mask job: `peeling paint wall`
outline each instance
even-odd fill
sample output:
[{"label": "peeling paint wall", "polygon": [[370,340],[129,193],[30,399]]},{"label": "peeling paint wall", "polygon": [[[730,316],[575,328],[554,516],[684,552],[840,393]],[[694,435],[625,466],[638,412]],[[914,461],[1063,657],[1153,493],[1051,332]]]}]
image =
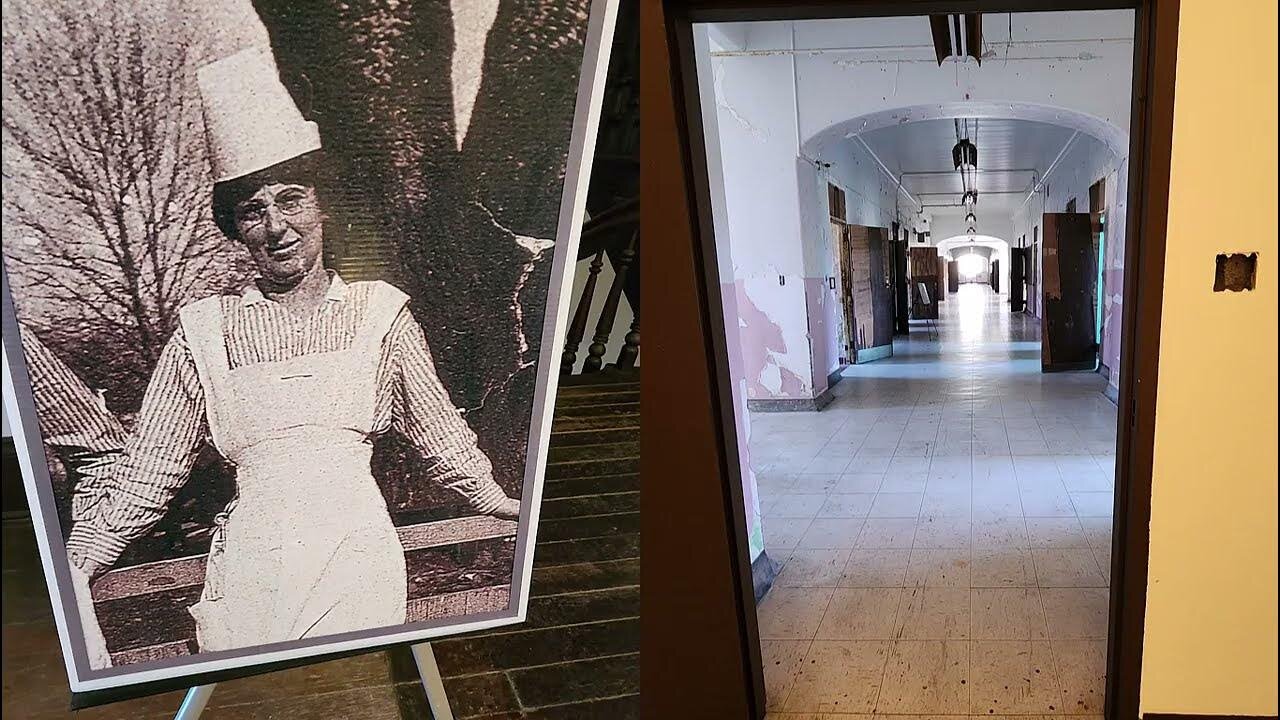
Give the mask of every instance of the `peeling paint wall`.
[{"label": "peeling paint wall", "polygon": [[777,278],[749,278],[735,280],[734,286],[738,311],[737,320],[749,398],[810,398],[814,397],[810,358],[805,290],[802,278],[793,276],[788,284],[779,286]]},{"label": "peeling paint wall", "polygon": [[805,278],[805,289],[807,316],[807,329],[812,352],[811,375],[813,389],[819,394],[827,389],[829,375],[839,364],[839,329],[841,320],[838,289],[832,290],[825,278]]},{"label": "peeling paint wall", "polygon": [[[728,360],[737,445],[750,558],[753,563],[764,552],[764,540],[756,481],[749,450],[750,418],[746,408],[747,384],[738,319],[740,315],[737,305],[738,290],[734,280],[733,264],[726,205],[722,162],[718,142],[708,146],[707,158],[714,231],[717,237],[717,267],[721,293],[725,338]],[[705,96],[713,92],[710,73],[700,71],[706,68],[710,40],[707,26],[700,26],[694,33],[695,50],[700,69],[699,78],[700,92]],[[709,137],[719,137],[717,113],[712,109],[704,107],[704,127]],[[721,42],[729,42],[722,36],[718,36]]]},{"label": "peeling paint wall", "polygon": [[838,366],[841,316],[838,283],[836,289],[830,288],[827,277],[838,277],[839,267],[835,249],[838,245],[832,234],[827,183],[828,179],[818,166],[809,159],[798,157],[794,163],[799,193],[801,224],[799,236],[803,263],[806,324],[811,355],[809,368],[813,397],[827,390],[829,373]]},{"label": "peeling paint wall", "polygon": [[[801,240],[800,176],[795,172],[798,144],[791,58],[786,57],[763,58],[751,77],[728,71],[722,62],[712,59],[709,64],[714,102],[719,142],[717,147],[725,183],[725,233],[717,232],[718,240],[726,240],[730,251],[746,390],[748,399],[811,399],[826,386],[825,373],[816,387],[810,338],[804,251]],[[778,203],[778,196],[790,197],[790,202]],[[754,29],[745,36],[753,38]]]}]

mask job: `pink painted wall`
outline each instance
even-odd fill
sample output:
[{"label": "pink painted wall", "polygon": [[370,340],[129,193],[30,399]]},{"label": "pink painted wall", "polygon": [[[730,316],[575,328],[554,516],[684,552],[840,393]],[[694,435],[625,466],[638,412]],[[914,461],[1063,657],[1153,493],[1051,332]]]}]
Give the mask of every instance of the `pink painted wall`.
[{"label": "pink painted wall", "polygon": [[733,385],[733,401],[739,462],[742,475],[742,483],[750,556],[753,563],[764,549],[764,543],[756,480],[751,464],[748,440],[750,435],[749,414],[746,407],[747,392],[739,320],[737,298],[741,283],[721,282],[721,292],[730,378]]},{"label": "pink painted wall", "polygon": [[[743,375],[746,381],[747,398],[752,399],[814,398],[811,374],[808,370],[809,348],[795,346],[804,338],[788,337],[784,330],[784,321],[772,318],[753,299],[742,279],[736,279],[732,285],[737,308],[737,317],[733,319],[738,329]],[[790,357],[798,361],[793,364],[785,362]]]}]

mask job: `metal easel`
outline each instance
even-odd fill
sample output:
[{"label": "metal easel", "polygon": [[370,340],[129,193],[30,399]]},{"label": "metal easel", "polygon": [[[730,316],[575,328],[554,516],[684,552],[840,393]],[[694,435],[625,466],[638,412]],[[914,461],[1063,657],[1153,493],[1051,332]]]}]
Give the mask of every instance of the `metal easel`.
[{"label": "metal easel", "polygon": [[[433,720],[454,720],[431,644],[427,643],[420,643],[412,646],[412,651],[428,702]],[[205,708],[217,683],[190,687],[173,720],[197,720]]]},{"label": "metal easel", "polygon": [[[930,297],[925,283],[918,282],[919,303],[926,307],[933,305],[933,301]],[[935,340],[939,337],[936,328],[936,323],[933,319],[926,317],[926,321],[925,325],[929,339]],[[929,314],[933,314],[931,309]]]}]

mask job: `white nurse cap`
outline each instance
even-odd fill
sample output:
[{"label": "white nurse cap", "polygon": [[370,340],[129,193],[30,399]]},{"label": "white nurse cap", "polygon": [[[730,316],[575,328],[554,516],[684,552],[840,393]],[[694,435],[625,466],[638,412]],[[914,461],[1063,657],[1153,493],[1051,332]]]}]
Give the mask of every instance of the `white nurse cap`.
[{"label": "white nurse cap", "polygon": [[317,124],[305,120],[280,80],[269,49],[250,48],[199,68],[197,78],[202,100],[208,147],[215,182],[233,180],[268,168],[320,148],[321,144]]}]

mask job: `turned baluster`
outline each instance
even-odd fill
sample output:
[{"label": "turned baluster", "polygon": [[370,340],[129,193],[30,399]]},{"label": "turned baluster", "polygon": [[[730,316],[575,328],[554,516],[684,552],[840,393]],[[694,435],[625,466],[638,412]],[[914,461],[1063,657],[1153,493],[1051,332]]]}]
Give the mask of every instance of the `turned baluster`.
[{"label": "turned baluster", "polygon": [[634,318],[629,331],[624,338],[624,344],[620,350],[616,363],[619,368],[633,368],[639,352],[640,340],[640,319],[638,313]]},{"label": "turned baluster", "polygon": [[571,375],[576,361],[577,351],[584,337],[588,318],[597,282],[597,278],[603,266],[604,249],[602,248],[596,254],[589,267],[588,277],[585,284],[566,336],[566,343],[562,356],[561,375]]},{"label": "turned baluster", "polygon": [[614,278],[609,290],[603,309],[596,325],[593,341],[588,348],[588,357],[584,360],[583,372],[597,372],[602,368],[603,358],[616,317],[628,269],[635,254],[634,247],[637,233],[633,233],[629,246],[620,255]]}]

